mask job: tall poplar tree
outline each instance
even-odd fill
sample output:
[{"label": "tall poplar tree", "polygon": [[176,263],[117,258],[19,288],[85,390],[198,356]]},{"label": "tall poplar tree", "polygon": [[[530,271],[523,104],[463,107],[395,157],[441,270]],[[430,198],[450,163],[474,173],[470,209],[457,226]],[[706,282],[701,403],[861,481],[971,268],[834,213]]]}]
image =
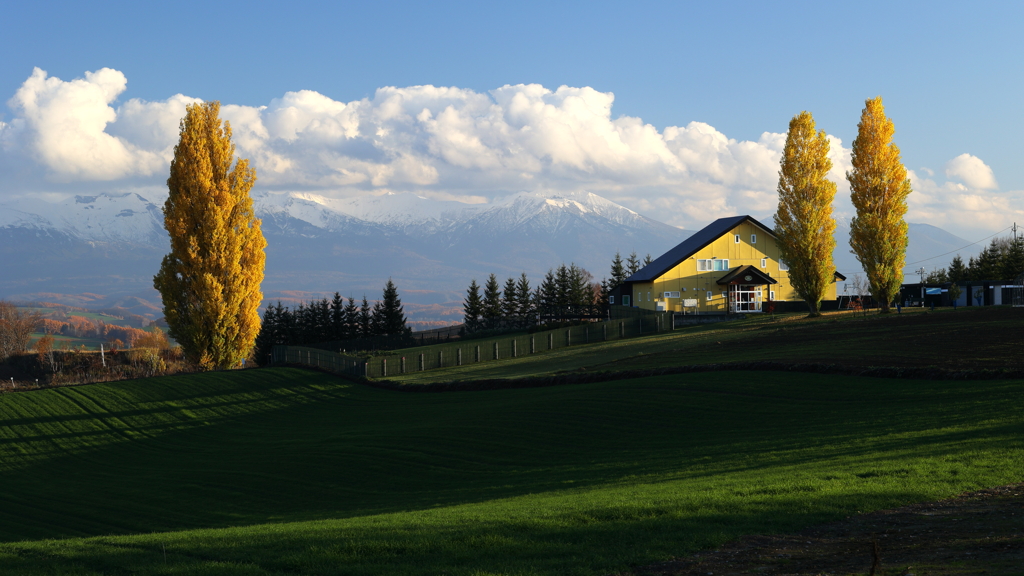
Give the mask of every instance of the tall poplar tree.
[{"label": "tall poplar tree", "polygon": [[167,181],[169,196],[163,208],[165,227],[169,233],[171,248],[154,280],[154,286],[161,293],[170,334],[181,346],[187,360],[204,369],[227,368],[237,365],[251,353],[261,324],[257,309],[262,299],[260,287],[264,274],[266,242],[261,231],[261,221],[255,217],[250,191],[257,175],[246,159],[236,161],[229,123],[219,120],[219,102],[203,102],[187,106]]},{"label": "tall poplar tree", "polygon": [[777,243],[783,260],[789,264],[789,279],[794,289],[807,304],[811,316],[820,316],[820,303],[833,280],[835,271],[832,254],[836,244],[834,234],[836,223],[832,215],[832,204],[836,191],[836,184],[826,178],[833,165],[828,156],[830,146],[825,131],[815,131],[815,123],[811,113],[803,111],[791,120],[781,162],[778,187],[779,203],[774,220]]},{"label": "tall poplar tree", "polygon": [[908,226],[904,219],[907,209],[907,197],[911,191],[911,184],[901,160],[899,148],[893,143],[894,125],[885,115],[881,96],[867,100],[858,127],[858,135],[852,145],[852,170],[846,173],[851,189],[851,200],[857,212],[850,225],[850,242],[852,251],[866,272],[872,296],[880,304],[882,313],[890,313],[890,304],[898,292],[902,283],[908,237]]}]

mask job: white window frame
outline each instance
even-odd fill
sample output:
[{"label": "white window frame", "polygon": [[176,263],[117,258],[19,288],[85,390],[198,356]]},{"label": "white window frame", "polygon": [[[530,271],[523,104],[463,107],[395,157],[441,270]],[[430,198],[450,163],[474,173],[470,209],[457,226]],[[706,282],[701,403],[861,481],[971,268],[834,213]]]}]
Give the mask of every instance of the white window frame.
[{"label": "white window frame", "polygon": [[790,268],[786,262],[780,259],[778,262],[780,271],[789,271]]},{"label": "white window frame", "polygon": [[709,264],[712,261],[708,259],[697,259],[697,271],[702,272],[711,271]]},{"label": "white window frame", "polygon": [[761,261],[761,265],[760,265],[763,269],[767,267],[767,258],[762,258]]},{"label": "white window frame", "polygon": [[725,271],[729,270],[729,259],[715,259],[713,266],[713,271]]},{"label": "white window frame", "polygon": [[740,234],[735,234],[734,237],[734,243],[738,243],[737,244],[741,242],[741,239]]},{"label": "white window frame", "polygon": [[776,299],[775,292],[776,291],[773,290],[769,291],[770,296],[770,300],[774,301]]},{"label": "white window frame", "polygon": [[650,302],[651,300],[651,293],[649,290],[647,293],[647,301]]},{"label": "white window frame", "polygon": [[755,234],[751,234],[751,244],[756,244],[757,240],[757,235]]},{"label": "white window frame", "polygon": [[713,292],[709,291],[707,291],[706,296],[706,300],[711,301],[709,300],[713,300]]},{"label": "white window frame", "polygon": [[613,295],[609,295],[609,304],[610,304],[614,305],[615,301],[615,296]]}]

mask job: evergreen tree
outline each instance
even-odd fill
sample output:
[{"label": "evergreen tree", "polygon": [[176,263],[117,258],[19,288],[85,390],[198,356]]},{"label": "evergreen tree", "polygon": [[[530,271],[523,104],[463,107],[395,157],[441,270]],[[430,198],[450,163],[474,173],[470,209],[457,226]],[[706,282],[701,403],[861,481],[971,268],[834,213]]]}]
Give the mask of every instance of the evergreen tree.
[{"label": "evergreen tree", "polygon": [[372,321],[373,319],[372,310],[364,294],[358,315],[359,336],[365,338],[373,335],[373,326]]},{"label": "evergreen tree", "polygon": [[651,256],[649,252],[645,257],[643,262],[643,266],[645,267],[653,262],[653,258]]},{"label": "evergreen tree", "polygon": [[594,290],[592,284],[593,277],[588,271],[572,263],[568,269],[568,304],[575,306],[590,305],[594,303],[595,299]]},{"label": "evergreen tree", "polygon": [[510,276],[504,285],[502,303],[502,314],[507,322],[514,322],[518,316],[518,294],[516,280]]},{"label": "evergreen tree", "polygon": [[331,326],[331,334],[329,340],[342,340],[346,338],[345,302],[338,292],[335,292],[332,299],[330,308]]},{"label": "evergreen tree", "polygon": [[525,272],[522,272],[516,286],[517,302],[517,314],[521,320],[523,325],[527,326],[533,324],[534,310],[531,287],[529,280]]},{"label": "evergreen tree", "polygon": [[632,275],[636,273],[641,267],[640,262],[634,249],[627,258],[626,265],[627,277]]},{"label": "evergreen tree", "polygon": [[278,309],[273,303],[266,307],[261,325],[260,331],[256,338],[253,356],[258,365],[265,366],[269,365],[271,351],[274,345],[282,342],[278,342],[280,336],[279,332],[281,328],[279,321]]},{"label": "evergreen tree", "polygon": [[163,209],[165,227],[169,233],[171,247],[154,278],[154,286],[161,294],[169,334],[177,341],[189,362],[204,370],[229,368],[237,365],[251,353],[260,328],[259,306],[262,300],[260,285],[264,276],[266,243],[249,194],[257,175],[245,159],[235,160],[235,149],[231,141],[231,127],[219,119],[219,101],[189,104],[180,125],[179,143],[175,146],[167,182],[169,194]]},{"label": "evergreen tree", "polygon": [[611,282],[606,279],[602,279],[599,286],[598,298],[596,304],[606,310],[610,305]]},{"label": "evergreen tree", "polygon": [[549,269],[537,291],[537,296],[535,299],[539,308],[544,308],[549,309],[557,305],[558,295],[558,290],[557,281],[553,269]]},{"label": "evergreen tree", "polygon": [[858,127],[858,135],[853,143],[851,162],[854,169],[846,173],[851,189],[851,200],[857,212],[850,225],[850,241],[853,252],[866,272],[872,295],[881,306],[881,313],[890,313],[890,304],[898,292],[903,279],[903,271],[908,240],[908,226],[904,218],[907,211],[907,197],[912,191],[906,170],[900,158],[900,150],[892,141],[895,126],[885,115],[881,97],[867,100]]},{"label": "evergreen tree", "polygon": [[612,262],[610,273],[611,276],[608,282],[608,291],[612,290],[622,284],[628,276],[619,252],[617,251]]},{"label": "evergreen tree", "polygon": [[957,254],[953,259],[946,273],[949,282],[963,282],[971,279],[968,267],[963,262],[959,254]]},{"label": "evergreen tree", "polygon": [[487,328],[492,328],[497,327],[502,316],[501,288],[494,274],[490,274],[487,282],[484,287],[483,304],[483,311],[482,316]]},{"label": "evergreen tree", "polygon": [[1024,238],[1017,238],[1015,239],[1009,239],[1003,254],[1001,266],[1001,279],[1010,280],[1014,280],[1024,272]]},{"label": "evergreen tree", "polygon": [[483,312],[484,308],[480,293],[479,287],[474,278],[467,290],[467,295],[463,305],[464,313],[464,322],[467,332],[472,332],[480,329]]},{"label": "evergreen tree", "polygon": [[833,165],[828,156],[830,145],[825,131],[817,131],[811,113],[803,111],[791,120],[781,162],[778,187],[779,201],[775,217],[775,232],[781,258],[790,266],[789,279],[794,289],[807,304],[811,316],[820,316],[820,304],[829,286],[833,283],[835,270],[832,254],[836,244],[834,236],[836,224],[832,214],[832,205],[837,185],[826,178]]},{"label": "evergreen tree", "polygon": [[556,270],[555,275],[556,291],[554,304],[558,307],[563,307],[568,306],[571,302],[572,287],[569,269],[563,262]]},{"label": "evergreen tree", "polygon": [[999,244],[994,238],[990,244],[979,254],[977,258],[971,258],[969,262],[970,275],[973,279],[980,280],[993,280],[1002,278],[1002,256]]},{"label": "evergreen tree", "polygon": [[380,334],[389,335],[404,335],[408,330],[406,327],[406,317],[404,313],[404,308],[399,297],[397,289],[390,277],[384,288],[379,310],[374,314],[375,318],[379,312],[381,318],[378,325]]},{"label": "evergreen tree", "polygon": [[359,308],[356,304],[354,299],[350,296],[347,300],[344,310],[344,335],[343,339],[350,339],[357,338],[361,335],[360,313]]}]

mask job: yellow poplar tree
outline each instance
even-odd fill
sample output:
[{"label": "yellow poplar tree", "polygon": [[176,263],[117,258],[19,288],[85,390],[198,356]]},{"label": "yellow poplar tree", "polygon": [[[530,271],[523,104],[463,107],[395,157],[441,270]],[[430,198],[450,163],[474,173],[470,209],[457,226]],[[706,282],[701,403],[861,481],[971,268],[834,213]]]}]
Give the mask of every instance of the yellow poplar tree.
[{"label": "yellow poplar tree", "polygon": [[872,296],[880,303],[883,313],[890,313],[890,304],[898,292],[902,283],[908,237],[908,226],[904,219],[907,209],[906,200],[911,191],[911,185],[900,156],[900,149],[891,141],[895,131],[893,122],[886,117],[881,96],[866,101],[852,149],[852,170],[846,173],[851,189],[851,198],[857,214],[851,222],[850,243],[852,250],[866,272]]},{"label": "yellow poplar tree", "polygon": [[789,279],[794,289],[807,304],[812,316],[820,315],[820,304],[829,286],[834,280],[833,251],[835,247],[834,231],[836,226],[832,213],[832,204],[836,191],[836,184],[826,178],[833,165],[828,156],[830,144],[824,131],[816,132],[814,119],[809,112],[803,111],[791,120],[781,162],[778,187],[779,203],[774,220],[778,246],[783,260],[789,265]]},{"label": "yellow poplar tree", "polygon": [[231,368],[249,356],[261,324],[257,309],[262,299],[260,286],[264,275],[266,241],[261,232],[261,221],[255,217],[250,192],[257,175],[246,159],[235,160],[230,124],[219,119],[219,101],[190,104],[180,125],[180,140],[175,148],[168,181],[169,196],[164,206],[165,226],[170,236],[171,252],[165,256],[153,283],[162,296],[169,333],[181,346],[187,360],[205,370]]}]

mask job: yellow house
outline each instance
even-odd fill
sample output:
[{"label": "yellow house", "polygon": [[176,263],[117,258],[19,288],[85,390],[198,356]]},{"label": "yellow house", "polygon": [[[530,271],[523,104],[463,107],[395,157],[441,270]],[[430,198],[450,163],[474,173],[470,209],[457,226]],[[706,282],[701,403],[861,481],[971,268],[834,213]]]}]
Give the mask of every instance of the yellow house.
[{"label": "yellow house", "polygon": [[[790,285],[787,265],[781,259],[773,231],[748,215],[718,219],[626,279],[624,283],[613,291],[611,304],[666,311],[708,313],[749,313],[767,311],[769,302],[777,309],[785,303],[803,303]],[[824,300],[836,300],[836,279],[845,280],[837,271]]]}]

